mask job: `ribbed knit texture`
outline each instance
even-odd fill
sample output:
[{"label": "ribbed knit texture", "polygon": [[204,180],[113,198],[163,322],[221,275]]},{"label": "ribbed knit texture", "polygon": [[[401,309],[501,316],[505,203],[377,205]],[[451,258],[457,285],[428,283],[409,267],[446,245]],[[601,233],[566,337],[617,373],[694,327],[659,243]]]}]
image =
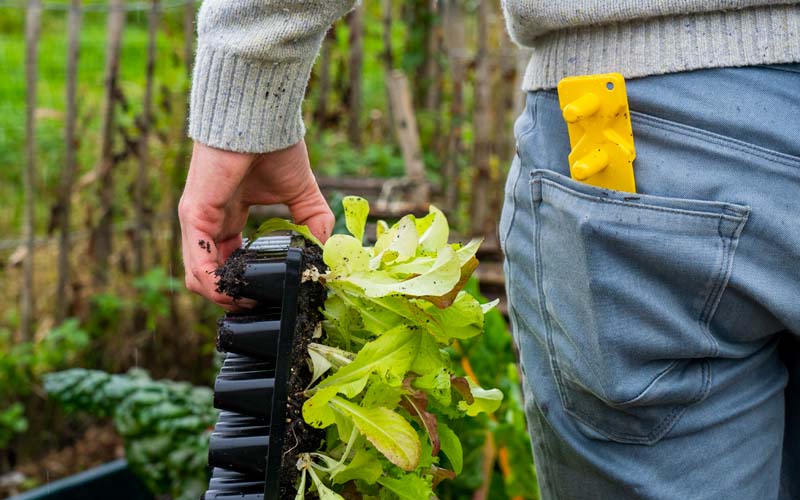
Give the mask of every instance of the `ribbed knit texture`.
[{"label": "ribbed knit texture", "polygon": [[198,49],[196,54],[191,95],[189,136],[197,141],[221,149],[240,152],[267,152],[285,148],[301,140],[305,132],[301,111],[301,106],[312,66],[326,31],[334,21],[352,8],[356,0],[205,0],[198,17]]},{"label": "ribbed knit texture", "polygon": [[[554,88],[563,76],[618,72],[629,78],[705,68],[800,62],[800,0],[502,0],[507,25],[512,38],[522,46],[534,48],[523,81],[523,90]],[[197,141],[223,149],[244,152],[266,152],[284,148],[298,142],[304,135],[301,106],[311,68],[329,24],[351,9],[356,0],[204,0],[198,19],[198,46],[191,97],[190,136]]]},{"label": "ribbed knit texture", "polygon": [[800,61],[800,4],[749,8],[744,10],[709,12],[676,16],[665,16],[599,26],[570,27],[542,35],[533,41],[533,52],[523,79],[523,90],[552,89],[565,76],[617,72],[628,78],[632,78],[706,68],[786,63]]}]

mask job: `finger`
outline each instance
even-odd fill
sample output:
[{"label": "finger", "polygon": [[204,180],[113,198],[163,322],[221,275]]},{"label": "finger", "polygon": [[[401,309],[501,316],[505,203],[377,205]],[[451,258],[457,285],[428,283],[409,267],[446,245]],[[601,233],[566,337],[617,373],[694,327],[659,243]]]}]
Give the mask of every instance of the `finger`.
[{"label": "finger", "polygon": [[290,213],[294,221],[298,224],[307,225],[312,233],[324,243],[330,237],[335,221],[333,214],[320,190],[316,181],[312,176],[311,182],[309,182],[303,192],[288,202],[287,203]]}]

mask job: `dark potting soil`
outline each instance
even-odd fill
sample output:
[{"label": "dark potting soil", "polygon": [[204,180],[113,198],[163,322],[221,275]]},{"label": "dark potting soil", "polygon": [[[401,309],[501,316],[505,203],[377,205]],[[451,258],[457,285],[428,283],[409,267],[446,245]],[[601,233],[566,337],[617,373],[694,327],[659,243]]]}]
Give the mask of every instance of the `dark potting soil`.
[{"label": "dark potting soil", "polygon": [[223,266],[217,268],[214,273],[217,278],[217,292],[228,295],[236,299],[241,298],[241,289],[248,283],[243,279],[247,261],[247,251],[241,248],[234,251],[225,262]]},{"label": "dark potting soil", "polygon": [[[305,423],[302,416],[302,406],[306,399],[302,394],[311,381],[312,373],[309,367],[307,347],[311,341],[316,327],[323,319],[320,311],[324,304],[325,294],[324,288],[320,283],[308,280],[299,287],[295,332],[291,355],[286,414],[286,428],[283,447],[279,499],[293,499],[296,495],[296,485],[299,472],[295,466],[300,453],[318,451],[325,434],[323,430],[313,428]],[[303,271],[315,266],[322,274],[326,269],[322,256],[322,250],[314,244],[308,244],[303,250]],[[308,495],[305,498],[317,498]]]}]

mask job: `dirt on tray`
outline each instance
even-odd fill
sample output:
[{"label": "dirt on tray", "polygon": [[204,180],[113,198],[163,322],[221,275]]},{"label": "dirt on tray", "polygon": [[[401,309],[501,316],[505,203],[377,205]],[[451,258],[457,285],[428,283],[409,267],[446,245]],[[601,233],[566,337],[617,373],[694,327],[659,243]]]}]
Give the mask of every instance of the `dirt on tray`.
[{"label": "dirt on tray", "polygon": [[[287,408],[286,416],[287,424],[283,447],[279,498],[295,498],[296,492],[295,486],[299,472],[295,466],[300,453],[318,451],[325,434],[323,430],[314,428],[304,423],[302,415],[302,406],[306,399],[302,394],[311,381],[312,374],[308,364],[307,346],[310,342],[317,326],[323,318],[320,310],[324,304],[325,292],[324,287],[318,282],[308,281],[300,285],[298,297],[297,316],[291,356]],[[326,269],[322,257],[322,250],[315,245],[309,244],[303,251],[303,271],[315,266],[322,274]],[[316,496],[307,495],[306,498],[315,498]]]}]

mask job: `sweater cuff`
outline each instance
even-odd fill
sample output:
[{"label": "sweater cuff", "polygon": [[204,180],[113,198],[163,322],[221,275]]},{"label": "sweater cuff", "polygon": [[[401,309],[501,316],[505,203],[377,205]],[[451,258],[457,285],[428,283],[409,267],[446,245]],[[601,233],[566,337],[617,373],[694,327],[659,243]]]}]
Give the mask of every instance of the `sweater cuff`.
[{"label": "sweater cuff", "polygon": [[305,131],[302,119],[301,106],[314,58],[308,60],[275,62],[252,59],[209,46],[201,46],[196,55],[190,106],[189,136],[196,141],[213,147],[230,151],[250,153],[263,153],[286,148],[298,142],[303,138]]}]

